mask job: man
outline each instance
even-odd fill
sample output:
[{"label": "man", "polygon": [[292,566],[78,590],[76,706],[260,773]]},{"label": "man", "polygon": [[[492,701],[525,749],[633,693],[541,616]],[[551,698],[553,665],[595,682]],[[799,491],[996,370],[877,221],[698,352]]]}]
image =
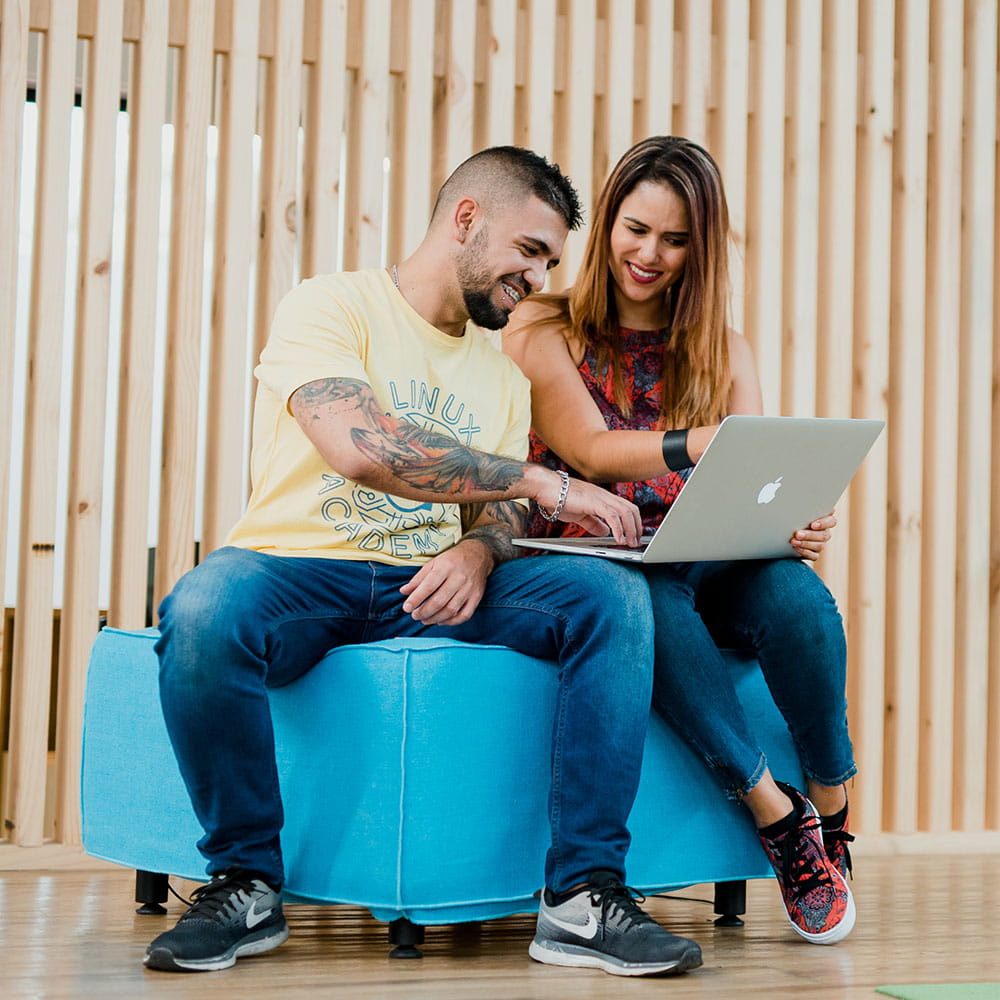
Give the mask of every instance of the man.
[{"label": "man", "polygon": [[279,836],[282,818],[266,689],[298,678],[335,645],[398,636],[443,634],[471,642],[500,642],[560,664],[560,717],[553,728],[552,843],[544,865],[546,886],[532,955],[543,962],[597,966],[628,975],[681,971],[702,964],[697,944],[668,934],[641,910],[623,883],[628,817],[637,785],[651,692],[651,611],[643,578],[631,568],[581,556],[514,560],[529,500],[553,516],[634,545],[641,529],[637,509],[607,491],[525,462],[530,411],[527,382],[475,327],[500,328],[519,301],[540,287],[581,215],[575,191],[558,169],[527,150],[501,146],[471,157],[444,183],[423,243],[397,268],[324,276],[304,282],[281,302],[259,364],[252,464],[254,486],[248,509],[223,547],[184,577],[161,605],[161,699],[171,741],[205,836],[199,843],[212,879],[174,929],[151,942],[144,964],[166,970],[211,970],[280,945],[289,935],[278,894],[284,877]]}]

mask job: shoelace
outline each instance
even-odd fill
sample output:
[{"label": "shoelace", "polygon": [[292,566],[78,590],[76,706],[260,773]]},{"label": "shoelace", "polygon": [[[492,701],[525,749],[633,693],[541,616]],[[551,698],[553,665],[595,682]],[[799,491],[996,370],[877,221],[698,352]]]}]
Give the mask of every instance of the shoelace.
[{"label": "shoelace", "polygon": [[842,829],[829,831],[823,830],[823,841],[828,853],[835,844],[839,843],[843,845],[844,859],[846,869],[849,874],[853,874],[852,859],[847,843],[855,841],[855,837],[847,831]]},{"label": "shoelace", "polygon": [[788,884],[794,884],[797,891],[806,892],[832,881],[829,871],[808,849],[802,850],[802,843],[811,846],[811,841],[802,834],[817,829],[820,825],[818,818],[810,817],[803,821],[796,830],[790,831],[774,845],[780,857],[782,873]]},{"label": "shoelace", "polygon": [[653,922],[651,917],[642,910],[639,905],[646,897],[637,890],[618,881],[612,881],[602,887],[589,889],[589,894],[593,903],[601,908],[602,922],[606,922],[609,912],[617,909],[622,923],[628,928],[641,924]]},{"label": "shoelace", "polygon": [[198,918],[212,920],[216,920],[229,909],[230,914],[236,910],[231,904],[231,898],[234,890],[248,895],[254,891],[251,880],[226,874],[222,877],[214,879],[207,884],[199,887],[192,892],[190,901],[191,907],[182,919]]}]

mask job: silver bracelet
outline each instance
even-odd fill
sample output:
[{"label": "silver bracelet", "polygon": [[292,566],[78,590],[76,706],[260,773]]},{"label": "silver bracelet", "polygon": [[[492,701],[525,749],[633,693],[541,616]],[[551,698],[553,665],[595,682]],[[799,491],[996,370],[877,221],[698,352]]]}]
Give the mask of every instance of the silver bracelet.
[{"label": "silver bracelet", "polygon": [[556,522],[563,511],[569,490],[570,482],[570,478],[568,474],[565,470],[555,470],[561,476],[561,486],[556,505],[550,515],[541,504],[537,504],[540,515],[547,521],[552,522]]}]

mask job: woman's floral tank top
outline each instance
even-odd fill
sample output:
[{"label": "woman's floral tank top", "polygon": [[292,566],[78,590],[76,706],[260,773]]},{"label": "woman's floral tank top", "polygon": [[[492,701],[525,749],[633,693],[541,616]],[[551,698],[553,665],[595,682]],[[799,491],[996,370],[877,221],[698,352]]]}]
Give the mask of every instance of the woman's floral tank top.
[{"label": "woman's floral tank top", "polygon": [[[608,428],[614,430],[649,430],[657,428],[662,388],[662,359],[666,338],[666,331],[637,331],[623,328],[620,332],[623,348],[623,377],[633,403],[633,412],[627,419],[615,403],[611,373],[599,371],[594,354],[588,349],[579,367],[581,377],[603,416]],[[644,529],[647,533],[655,531],[668,508],[683,487],[690,470],[679,473],[669,472],[657,478],[643,482],[601,484],[611,491],[635,503],[640,510]],[[578,525],[546,522],[533,504],[528,521],[528,534],[533,537],[584,536],[588,533]],[[529,460],[554,470],[565,469],[571,477],[582,478],[578,472],[567,465],[531,430]]]}]

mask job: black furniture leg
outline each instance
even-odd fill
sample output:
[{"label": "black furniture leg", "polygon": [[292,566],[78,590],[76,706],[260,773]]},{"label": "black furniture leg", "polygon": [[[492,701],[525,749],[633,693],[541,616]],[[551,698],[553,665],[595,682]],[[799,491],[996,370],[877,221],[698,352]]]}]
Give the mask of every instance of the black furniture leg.
[{"label": "black furniture leg", "polygon": [[390,952],[390,957],[400,959],[417,959],[422,958],[423,954],[417,946],[423,943],[426,929],[421,925],[417,925],[405,918],[399,918],[389,923],[389,942],[396,946]]},{"label": "black furniture leg", "polygon": [[168,899],[168,875],[141,870],[137,870],[135,882],[135,901],[142,904],[135,912],[144,915],[164,915],[167,911],[162,904]]},{"label": "black furniture leg", "polygon": [[714,912],[721,915],[714,922],[716,926],[725,927],[743,927],[745,922],[739,917],[746,912],[746,880],[741,880],[715,882]]}]

